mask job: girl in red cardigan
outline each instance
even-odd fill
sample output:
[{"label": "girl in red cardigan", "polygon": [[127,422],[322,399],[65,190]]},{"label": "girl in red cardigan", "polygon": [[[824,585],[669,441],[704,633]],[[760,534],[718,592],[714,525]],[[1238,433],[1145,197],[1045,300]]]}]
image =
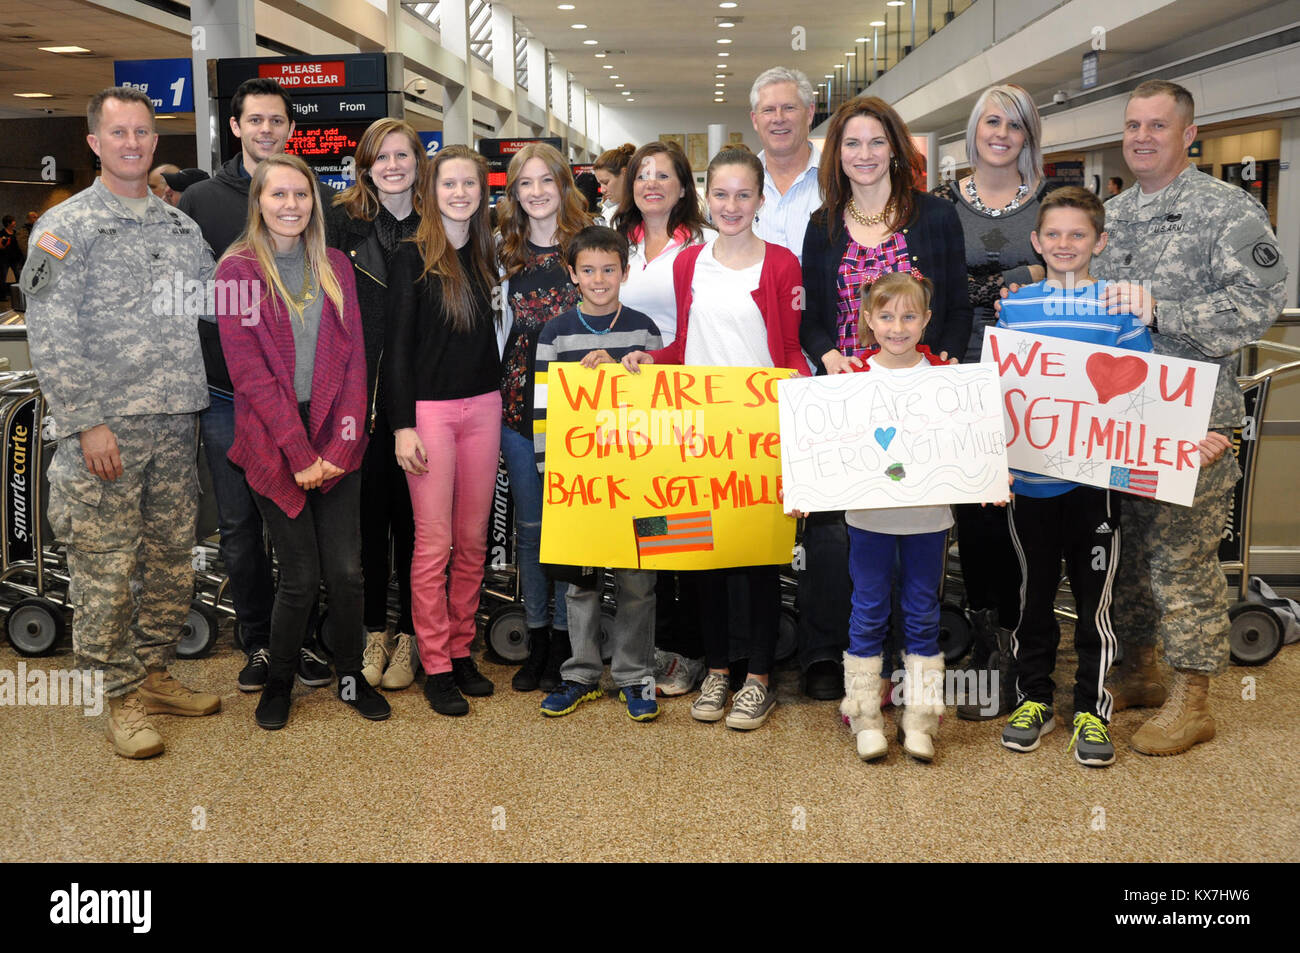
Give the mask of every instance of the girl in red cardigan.
[{"label": "girl in red cardigan", "polygon": [[271,622],[269,676],[254,717],[262,728],[275,730],[287,724],[294,671],[322,575],[329,590],[331,643],[335,646],[340,698],[370,720],[389,718],[390,706],[361,676],[363,640],[359,513],[359,469],[366,445],[366,369],[363,337],[352,270],[342,253],[325,247],[323,218],[312,173],[298,157],[277,154],[260,162],[251,180],[248,227],[218,263],[216,308],[222,345],[234,387],[235,437],[228,459],[244,470],[256,504],[271,535],[281,572]]},{"label": "girl in red cardigan", "polygon": [[[784,247],[764,242],[752,232],[753,219],[763,201],[764,170],[758,159],[746,149],[731,147],[716,155],[707,169],[706,196],[717,238],[681,251],[674,265],[677,312],[677,337],[668,347],[652,352],[636,351],[622,358],[625,368],[636,373],[641,362],[714,366],[785,367],[804,374],[808,368],[799,344],[800,311],[795,307],[803,279],[797,258]],[[779,566],[753,566],[701,572],[701,617],[708,673],[690,713],[699,721],[714,722],[725,718],[728,727],[744,730],[760,727],[776,702],[769,684],[780,614]],[[731,670],[728,588],[732,581],[747,581],[750,618],[748,676],[726,712]]]}]

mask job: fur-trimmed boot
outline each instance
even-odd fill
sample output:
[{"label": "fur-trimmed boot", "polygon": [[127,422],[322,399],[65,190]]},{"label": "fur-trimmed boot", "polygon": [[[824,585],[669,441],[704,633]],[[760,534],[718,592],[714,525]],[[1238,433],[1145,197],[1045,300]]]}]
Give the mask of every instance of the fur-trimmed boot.
[{"label": "fur-trimmed boot", "polygon": [[1135,646],[1126,644],[1124,661],[1112,669],[1112,678],[1106,686],[1113,698],[1113,711],[1117,712],[1129,708],[1155,708],[1165,704],[1167,693],[1158,664],[1155,645]]},{"label": "fur-trimmed boot", "polygon": [[933,760],[935,752],[933,740],[938,731],[940,719],[944,711],[944,659],[942,655],[920,656],[908,654],[903,658],[906,673],[905,706],[899,720],[899,738],[905,753],[918,760],[927,763]]},{"label": "fur-trimmed boot", "polygon": [[878,760],[886,755],[888,750],[880,704],[879,683],[882,664],[882,656],[858,657],[845,652],[843,657],[844,671],[844,695],[840,708],[841,714],[849,718],[850,729],[854,733],[859,757],[866,761]]}]

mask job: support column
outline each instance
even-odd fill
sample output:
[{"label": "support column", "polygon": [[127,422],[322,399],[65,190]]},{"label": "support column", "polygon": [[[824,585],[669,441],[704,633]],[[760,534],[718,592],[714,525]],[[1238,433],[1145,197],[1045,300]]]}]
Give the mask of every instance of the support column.
[{"label": "support column", "polygon": [[1277,231],[1280,252],[1288,268],[1286,307],[1297,308],[1298,292],[1300,285],[1300,118],[1292,117],[1281,120],[1280,153],[1279,167],[1286,171],[1281,171],[1278,178]]},{"label": "support column", "polygon": [[498,135],[505,137],[519,136],[517,102],[520,92],[516,81],[514,16],[511,10],[499,2],[493,2],[491,9],[492,45],[492,69],[494,80],[514,91],[511,101],[511,108],[501,108],[497,109]]},{"label": "support column", "polygon": [[194,87],[196,158],[199,167],[210,173],[221,164],[223,158],[220,154],[221,132],[215,127],[218,119],[211,100],[208,79],[208,60],[256,56],[254,0],[192,0],[190,6]]},{"label": "support column", "polygon": [[461,144],[473,146],[474,138],[472,119],[472,97],[470,81],[468,14],[466,0],[440,0],[440,30],[442,48],[460,61],[458,76],[448,78],[443,85],[444,145]]}]

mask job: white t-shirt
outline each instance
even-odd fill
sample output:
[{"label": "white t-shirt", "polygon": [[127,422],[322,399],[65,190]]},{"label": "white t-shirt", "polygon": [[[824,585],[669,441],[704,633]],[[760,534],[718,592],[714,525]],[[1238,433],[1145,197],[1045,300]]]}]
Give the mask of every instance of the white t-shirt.
[{"label": "white t-shirt", "polygon": [[[676,302],[673,278],[673,265],[684,244],[672,242],[653,260],[646,262],[644,244],[640,242],[629,246],[629,275],[620,292],[620,302],[625,306],[640,311],[650,317],[659,329],[665,347],[676,339]],[[708,240],[716,237],[716,231],[704,229],[704,239]]]},{"label": "white t-shirt", "polygon": [[[907,535],[945,531],[953,525],[952,509],[946,504],[936,505],[872,509],[847,510],[845,514],[846,523],[853,528],[889,535]],[[876,358],[867,358],[871,374],[908,374],[917,367],[926,366],[926,358],[918,353],[920,360],[912,368],[892,369],[881,367]]]},{"label": "white t-shirt", "polygon": [[684,362],[689,365],[755,367],[772,367],[765,322],[752,293],[758,288],[763,261],[737,271],[718,263],[713,253],[716,238],[705,243],[695,266],[692,282],[692,298]]}]

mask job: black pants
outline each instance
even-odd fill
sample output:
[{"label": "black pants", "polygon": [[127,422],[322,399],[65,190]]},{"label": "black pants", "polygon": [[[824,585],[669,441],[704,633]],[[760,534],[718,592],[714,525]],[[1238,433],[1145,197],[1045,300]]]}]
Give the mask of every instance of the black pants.
[{"label": "black pants", "polygon": [[741,613],[733,613],[729,591],[733,580],[747,583],[740,591],[747,591],[748,671],[761,675],[770,674],[773,666],[781,610],[779,566],[751,566],[697,572],[701,593],[699,607],[706,662],[710,669],[729,668],[732,660],[732,634]]},{"label": "black pants", "polygon": [[815,662],[830,660],[840,662],[849,642],[848,633],[852,591],[849,569],[848,537],[843,511],[814,513],[806,519],[801,543],[804,551],[804,567],[797,570],[798,590],[798,659],[801,669],[805,670]]},{"label": "black pants", "polygon": [[345,475],[327,492],[308,490],[306,504],[297,517],[291,518],[274,502],[253,491],[253,498],[271,535],[280,572],[271,620],[270,653],[270,677],[277,680],[293,677],[306,633],[309,617],[317,599],[322,577],[328,590],[327,640],[334,647],[336,671],[353,672],[361,670],[363,646],[359,511],[360,475],[356,472]]},{"label": "black pants", "polygon": [[1078,487],[1060,496],[1040,498],[1017,495],[1008,508],[1008,522],[1024,579],[1019,624],[1011,640],[1016,664],[1017,704],[1028,699],[1052,707],[1055,686],[1052,677],[1061,633],[1053,609],[1063,557],[1079,617],[1075,625],[1075,644],[1078,662],[1074,692],[1074,712],[1089,712],[1109,723],[1113,700],[1103,685],[1118,646],[1110,614],[1113,581],[1120,556],[1119,496],[1095,487]]},{"label": "black pants", "polygon": [[[392,574],[397,574],[399,593],[398,632],[413,634],[414,626],[411,614],[410,572],[414,540],[414,526],[408,486],[404,474],[396,462],[394,454],[394,436],[387,423],[386,415],[380,411],[363,460],[360,472],[361,565],[364,582],[364,622],[366,631],[378,631],[386,629],[389,585]],[[392,561],[390,566],[390,534],[392,545]]]},{"label": "black pants", "polygon": [[700,630],[701,622],[699,589],[701,573],[694,571],[659,571],[656,579],[655,646],[663,650],[675,652],[689,659],[699,659],[705,652]]},{"label": "black pants", "polygon": [[970,610],[997,609],[999,627],[1015,630],[1019,618],[1021,581],[1020,564],[1010,538],[1007,518],[1001,507],[961,504],[953,507],[958,531],[958,546],[967,605]]}]

